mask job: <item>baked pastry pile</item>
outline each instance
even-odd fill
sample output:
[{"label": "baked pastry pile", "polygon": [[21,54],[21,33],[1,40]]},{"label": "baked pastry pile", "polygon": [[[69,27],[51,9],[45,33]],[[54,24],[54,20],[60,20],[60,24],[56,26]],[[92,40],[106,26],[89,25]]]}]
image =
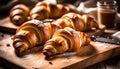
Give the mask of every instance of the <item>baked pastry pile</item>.
[{"label": "baked pastry pile", "polygon": [[19,26],[23,24],[25,22],[29,20],[35,19],[40,20],[41,20],[45,19],[50,18],[54,19],[53,18],[55,19],[61,17],[62,15],[67,13],[73,11],[69,6],[66,6],[62,4],[53,4],[46,1],[41,1],[39,2],[31,9],[27,6],[23,4],[19,4],[14,6],[10,11],[10,16],[9,14],[11,22],[15,25]]},{"label": "baked pastry pile", "polygon": [[[16,55],[21,55],[21,54],[29,49],[34,47],[38,45],[42,45],[43,47],[43,53],[47,56],[52,56],[57,54],[66,52],[67,51],[75,51],[79,50],[82,46],[85,46],[89,44],[90,42],[90,36],[84,32],[92,30],[92,28],[98,28],[98,25],[95,19],[89,15],[86,14],[82,15],[79,14],[74,12],[70,12],[70,8],[61,4],[55,5],[51,4],[47,2],[40,2],[35,5],[35,6],[30,12],[30,20],[26,21],[24,20],[25,16],[29,16],[28,15],[27,13],[29,12],[27,8],[26,7],[27,11],[26,14],[22,13],[22,10],[21,13],[23,14],[14,15],[10,15],[11,21],[13,18],[13,22],[14,22],[13,16],[14,17],[19,17],[23,18],[23,22],[21,22],[21,25],[18,23],[22,20],[15,21],[16,23],[13,24],[20,25],[15,34],[12,39],[13,41],[13,46],[15,50]],[[44,22],[41,20],[49,18],[56,19],[53,21]],[[22,9],[19,8],[16,8],[18,12]],[[12,11],[17,11],[13,9],[10,13],[11,14],[14,12]],[[24,9],[23,11],[25,11]]]}]

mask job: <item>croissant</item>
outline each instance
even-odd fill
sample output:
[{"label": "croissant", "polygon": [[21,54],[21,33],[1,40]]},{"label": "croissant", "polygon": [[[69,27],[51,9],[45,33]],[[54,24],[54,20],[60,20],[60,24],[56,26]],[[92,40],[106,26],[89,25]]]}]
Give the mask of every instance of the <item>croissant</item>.
[{"label": "croissant", "polygon": [[[78,14],[73,13],[69,13],[64,15],[63,16],[63,17],[56,20],[52,22],[47,22],[45,23],[41,21],[37,20],[32,20],[28,21],[23,24],[17,29],[16,33],[13,37],[12,40],[13,38],[13,45],[17,54],[18,55],[27,50],[30,48],[31,48],[37,45],[43,45],[46,41],[50,39],[54,33],[55,32],[59,29],[62,29],[66,27],[70,27],[76,30],[81,31],[86,31],[89,29],[80,29],[86,27],[86,28],[90,28],[86,26],[90,26],[92,27],[90,23],[96,24],[97,23],[93,21],[95,20],[91,20],[89,21],[87,22],[87,18],[82,19],[83,16],[80,17],[82,18],[75,18],[75,19],[79,21],[75,21],[74,18],[69,19],[66,18],[69,18],[65,15],[72,14],[70,15],[75,14],[75,17],[78,15],[81,16]],[[65,19],[68,20],[72,20],[70,21],[65,21]],[[86,14],[85,16],[87,16]],[[89,18],[91,19],[91,17]],[[81,19],[81,21],[79,20]],[[87,23],[85,23],[86,21]],[[85,24],[82,24],[83,23]]]},{"label": "croissant", "polygon": [[60,27],[61,28],[70,27],[78,31],[83,31],[84,32],[92,30],[92,28],[94,28],[98,29],[99,28],[98,24],[95,19],[95,18],[89,15],[80,15],[76,13],[71,13],[73,12],[65,14],[62,16],[62,17],[53,22],[53,24],[54,24]]},{"label": "croissant", "polygon": [[59,27],[58,26],[51,23],[43,23],[42,21],[36,20],[31,20],[29,21],[28,21],[23,24],[17,29],[16,34],[12,37],[13,43],[13,47],[15,48],[15,52],[18,56],[22,54],[22,53],[30,48],[31,48],[37,45],[43,45],[45,42],[46,41],[51,38],[51,37],[54,32],[55,31],[61,28]]},{"label": "croissant", "polygon": [[52,38],[47,41],[46,42],[43,49],[43,54],[47,56],[52,56],[58,54],[63,53],[67,51],[77,51],[82,47],[89,44],[90,42],[90,38],[88,34],[78,31],[76,31],[73,29],[69,27],[65,27],[67,28],[57,30],[53,35]]},{"label": "croissant", "polygon": [[74,29],[78,31],[89,31],[93,29],[91,28],[95,28],[98,29],[99,27],[94,17],[90,16],[91,15],[87,15],[83,14],[85,15],[81,15],[74,13],[68,13],[66,14],[61,17],[64,22],[68,24],[68,27],[72,27]]},{"label": "croissant", "polygon": [[15,25],[19,26],[25,22],[25,20],[26,22],[29,14],[30,9],[25,5],[23,4],[17,4],[19,5],[15,5],[10,11],[9,18],[10,16],[10,21]]},{"label": "croissant", "polygon": [[38,2],[35,6],[30,12],[30,17],[31,19],[35,19],[42,20],[48,18],[58,18],[62,16],[62,15],[71,11],[73,10],[69,7],[61,4],[52,4],[48,2],[44,1],[40,2]]}]

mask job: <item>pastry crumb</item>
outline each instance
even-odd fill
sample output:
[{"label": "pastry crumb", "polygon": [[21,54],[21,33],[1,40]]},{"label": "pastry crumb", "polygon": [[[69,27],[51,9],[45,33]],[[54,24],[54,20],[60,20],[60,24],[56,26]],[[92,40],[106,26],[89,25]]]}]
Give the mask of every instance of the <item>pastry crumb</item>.
[{"label": "pastry crumb", "polygon": [[51,63],[50,61],[49,64],[53,65],[52,61]]},{"label": "pastry crumb", "polygon": [[6,44],[7,47],[10,47],[10,44]]}]

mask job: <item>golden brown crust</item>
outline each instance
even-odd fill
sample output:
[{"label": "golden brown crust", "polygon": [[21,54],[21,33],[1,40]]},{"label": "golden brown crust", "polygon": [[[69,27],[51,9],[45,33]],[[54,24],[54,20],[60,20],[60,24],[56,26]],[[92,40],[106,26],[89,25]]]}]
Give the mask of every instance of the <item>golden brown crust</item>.
[{"label": "golden brown crust", "polygon": [[98,30],[98,25],[94,17],[93,17],[89,15],[82,15],[82,20],[83,18],[86,26],[85,30],[89,30],[88,31],[92,29],[93,28],[97,28]]},{"label": "golden brown crust", "polygon": [[27,18],[28,18],[29,13],[30,9],[25,5],[23,4],[19,4],[15,6],[10,10],[10,14],[9,14],[11,22],[16,25],[19,26],[24,23],[24,22],[28,20]]},{"label": "golden brown crust", "polygon": [[[22,31],[18,33],[12,38],[13,40],[13,47],[15,48],[15,52],[18,56],[19,55],[26,50],[28,50],[28,48],[32,48],[36,43],[37,38],[36,38],[34,33],[30,31]],[[31,36],[32,36],[32,37],[31,38]]]},{"label": "golden brown crust", "polygon": [[73,29],[69,27],[65,27],[67,28],[57,30],[53,35],[53,37],[45,43],[43,50],[43,54],[47,56],[52,56],[58,54],[63,53],[67,51],[78,51],[81,47],[89,44],[90,42],[90,38],[88,34],[82,32],[76,31]]},{"label": "golden brown crust", "polygon": [[47,7],[51,4],[47,1],[40,1],[42,2],[38,2],[35,6],[43,6]]},{"label": "golden brown crust", "polygon": [[[17,5],[13,7],[10,11],[12,11],[16,9],[21,9],[27,12],[29,12],[29,9],[26,5],[22,4],[17,4]],[[25,9],[22,9],[23,8]]]},{"label": "golden brown crust", "polygon": [[36,19],[41,20],[48,18],[48,17],[50,13],[47,9],[46,7],[42,6],[39,7],[38,5],[37,7],[35,7],[31,10],[30,15],[31,20],[32,19]]},{"label": "golden brown crust", "polygon": [[[70,8],[70,7],[60,4],[54,4],[44,1],[40,2],[39,1],[31,11],[30,14],[31,19],[35,19],[42,20],[48,18],[54,18],[54,19],[58,18],[67,13],[71,11]],[[36,10],[35,11],[36,7],[40,7],[37,9],[43,9],[45,6],[46,11],[45,9],[44,12],[49,12],[47,13],[43,13],[42,11],[44,10]],[[38,12],[40,13],[35,13],[31,14],[33,12]],[[36,17],[37,18],[33,17],[33,14],[34,16],[38,16]],[[42,17],[41,19],[39,18]],[[47,14],[47,16],[45,15]],[[34,14],[35,14],[36,15],[34,15]]]},{"label": "golden brown crust", "polygon": [[94,18],[89,15],[81,15],[74,13],[68,13],[66,14],[61,17],[63,20],[67,25],[69,27],[73,28],[78,31],[89,31],[93,29],[91,28],[98,28],[98,25]]},{"label": "golden brown crust", "polygon": [[[33,47],[37,45],[43,45],[45,42],[46,41],[51,38],[52,34],[57,30],[60,28],[58,26],[51,23],[44,23],[38,20],[31,20],[29,21],[28,21],[23,24],[17,29],[16,33],[13,38],[13,46],[16,47],[17,47],[17,46],[21,48],[17,49],[15,48],[19,54],[20,54],[25,51],[28,50],[28,49]],[[20,41],[16,41],[16,39],[18,40]],[[26,39],[21,38],[23,37]],[[22,48],[27,47],[24,49]]]},{"label": "golden brown crust", "polygon": [[52,23],[61,28],[64,28],[68,25],[60,18],[55,21],[53,22]]},{"label": "golden brown crust", "polygon": [[47,38],[47,40],[52,36],[48,34],[47,35],[46,30],[48,31],[45,26],[41,21],[37,20],[32,20],[30,21],[25,22],[22,26],[21,26],[17,29],[16,33],[13,37],[12,40],[13,38],[13,45],[15,48],[15,50],[18,54],[17,55],[23,54],[22,53],[30,48],[31,48],[37,45],[42,44],[46,41]]},{"label": "golden brown crust", "polygon": [[[54,43],[58,43],[57,45],[61,43],[67,45],[62,47],[63,48],[57,49],[59,50],[58,53],[64,52],[62,50],[66,51],[65,50],[67,49],[67,51],[75,51],[79,49],[81,47],[87,44],[89,44],[90,39],[89,38],[89,36],[81,32],[77,32],[72,29],[78,30],[76,31],[86,31],[91,30],[92,27],[94,27],[94,23],[96,23],[94,19],[86,15],[84,16],[78,15],[80,14],[72,13],[67,13],[69,14],[65,14],[63,17],[56,20],[52,22],[48,22],[44,23],[38,20],[31,20],[26,22],[20,26],[17,30],[15,35],[14,36],[15,38],[13,40],[14,43],[14,40],[19,39],[20,41],[17,43],[21,43],[19,42],[21,41],[23,44],[19,46],[22,46],[20,51],[22,50],[23,51],[35,46],[39,44],[43,45],[44,43],[52,37],[57,41],[52,42]],[[25,37],[27,41],[27,42],[20,38],[16,38],[20,35],[21,36],[21,35]],[[24,46],[28,48],[22,49],[23,45],[26,45]],[[64,27],[70,27],[74,29],[67,28]],[[29,33],[25,35],[24,33],[27,33],[28,31]],[[33,35],[33,38],[29,38],[30,36],[32,37]],[[62,29],[58,31],[57,31],[58,29]],[[62,40],[60,41],[60,43],[58,39]],[[33,45],[31,46],[29,48],[29,45]],[[25,42],[22,42],[23,40]],[[75,47],[72,46],[75,45]],[[57,51],[56,48],[55,50]],[[21,34],[19,34],[20,32]],[[87,37],[88,39],[86,39]],[[63,29],[64,28],[66,29]],[[16,45],[16,42],[15,43]]]}]

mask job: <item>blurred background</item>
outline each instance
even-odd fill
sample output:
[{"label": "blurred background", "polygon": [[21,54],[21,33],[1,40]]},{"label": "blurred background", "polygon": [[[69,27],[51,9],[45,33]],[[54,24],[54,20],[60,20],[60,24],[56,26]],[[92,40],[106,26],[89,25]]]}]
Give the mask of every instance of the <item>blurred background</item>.
[{"label": "blurred background", "polygon": [[[22,3],[25,4],[31,8],[38,2],[41,1],[43,1],[43,0],[0,0],[0,14],[4,14],[3,15],[8,13],[9,11],[14,5]],[[45,0],[44,1],[48,1],[52,3],[59,3],[66,4],[70,4],[76,7],[77,7],[81,4],[79,3],[84,3],[86,7],[92,8],[97,6],[96,5],[97,1],[100,1],[98,0]],[[116,0],[118,5],[118,11],[120,14],[120,1],[118,0]]]}]

